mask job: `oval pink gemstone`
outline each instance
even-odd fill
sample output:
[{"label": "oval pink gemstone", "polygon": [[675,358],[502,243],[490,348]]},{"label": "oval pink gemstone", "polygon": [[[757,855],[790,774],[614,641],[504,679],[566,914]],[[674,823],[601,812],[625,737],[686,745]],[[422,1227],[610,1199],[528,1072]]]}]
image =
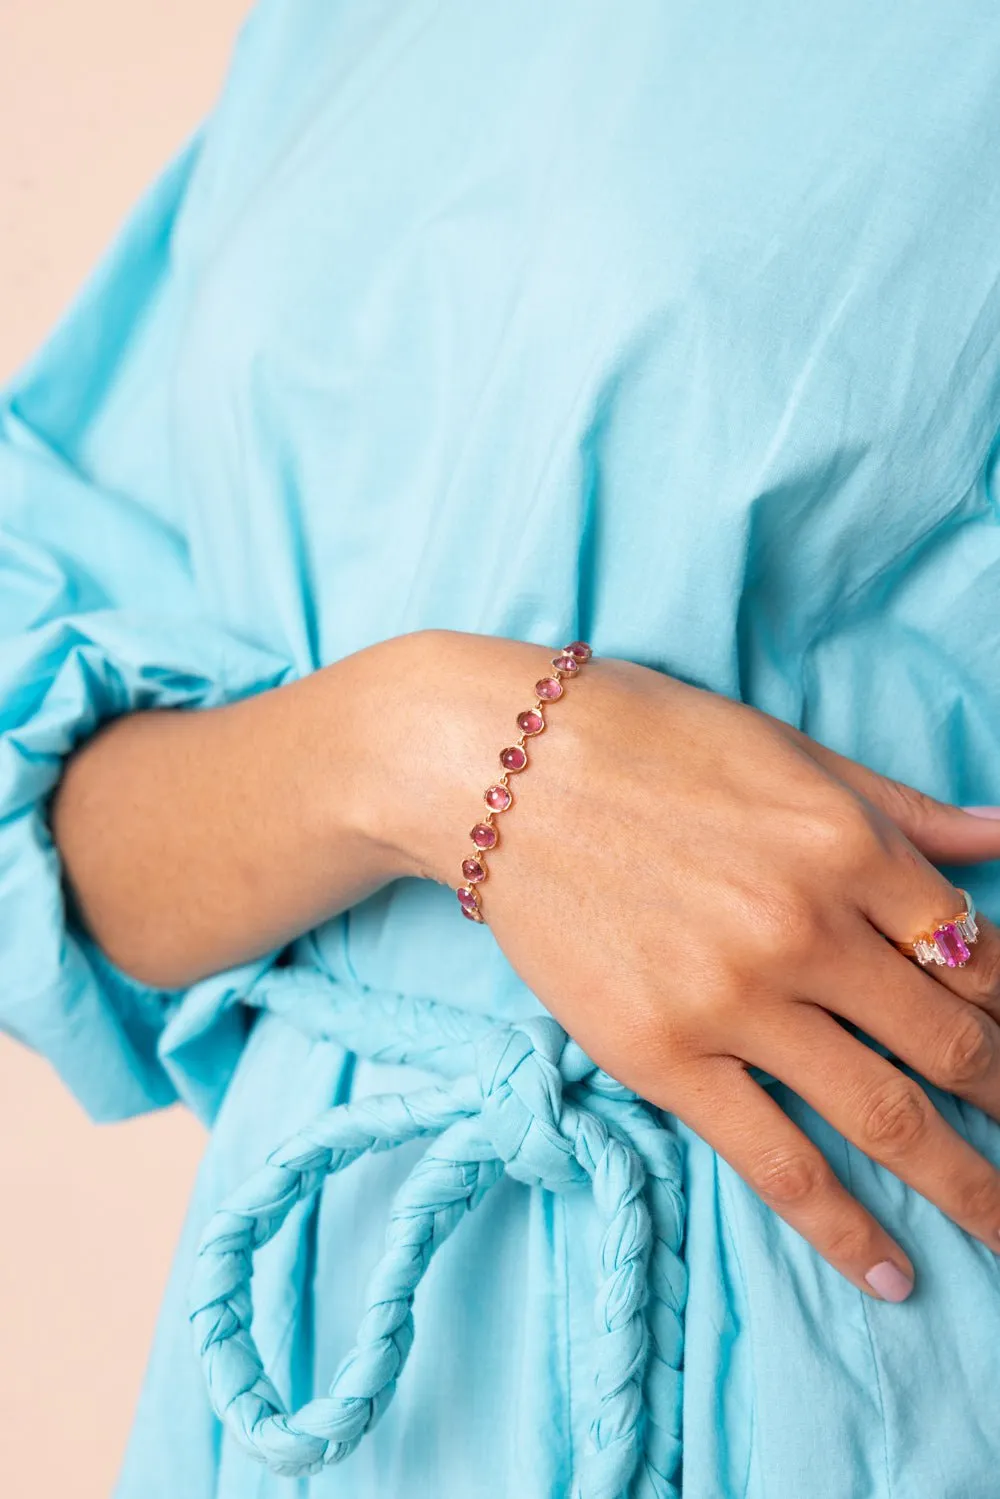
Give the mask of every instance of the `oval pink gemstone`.
[{"label": "oval pink gemstone", "polygon": [[476,846],[482,849],[489,849],[495,846],[498,837],[496,829],[485,823],[481,823],[474,826],[470,835]]},{"label": "oval pink gemstone", "polygon": [[474,890],[467,886],[465,887],[459,887],[456,892],[459,902],[464,908],[478,910],[478,900]]},{"label": "oval pink gemstone", "polygon": [[484,923],[484,919],[478,909],[473,909],[462,904],[460,908],[464,916],[472,920],[480,923]]},{"label": "oval pink gemstone", "polygon": [[540,713],[535,710],[526,710],[517,716],[517,725],[525,735],[533,735],[541,732],[544,727],[544,721]]},{"label": "oval pink gemstone", "polygon": [[933,932],[933,940],[948,967],[955,967],[968,961],[970,956],[970,950],[955,923],[944,923]]},{"label": "oval pink gemstone", "polygon": [[576,673],[579,669],[579,663],[574,656],[567,654],[561,654],[552,658],[552,665],[556,670],[567,673]]},{"label": "oval pink gemstone", "polygon": [[469,885],[480,882],[486,877],[486,869],[478,859],[470,858],[463,861],[462,866],[462,873]]},{"label": "oval pink gemstone", "polygon": [[537,697],[544,700],[555,700],[562,696],[564,690],[561,683],[556,678],[549,677],[538,680],[535,685],[535,692]]},{"label": "oval pink gemstone", "polygon": [[582,662],[589,660],[592,654],[591,648],[587,643],[580,641],[576,641],[564,647],[564,653],[573,656],[577,661]]},{"label": "oval pink gemstone", "polygon": [[510,792],[505,786],[498,784],[488,788],[484,795],[486,803],[495,811],[502,811],[507,809],[513,800]]},{"label": "oval pink gemstone", "polygon": [[501,752],[500,761],[503,767],[509,771],[521,771],[527,765],[527,753],[521,746],[511,746],[506,748]]}]

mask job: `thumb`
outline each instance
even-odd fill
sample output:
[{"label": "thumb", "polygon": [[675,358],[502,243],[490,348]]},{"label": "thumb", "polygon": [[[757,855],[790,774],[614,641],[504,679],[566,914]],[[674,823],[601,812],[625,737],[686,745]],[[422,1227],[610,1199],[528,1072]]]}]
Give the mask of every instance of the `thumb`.
[{"label": "thumb", "polygon": [[961,807],[941,801],[907,784],[882,775],[806,738],[805,745],[813,758],[886,815],[927,859],[934,864],[971,864],[1000,859],[1000,806]]}]

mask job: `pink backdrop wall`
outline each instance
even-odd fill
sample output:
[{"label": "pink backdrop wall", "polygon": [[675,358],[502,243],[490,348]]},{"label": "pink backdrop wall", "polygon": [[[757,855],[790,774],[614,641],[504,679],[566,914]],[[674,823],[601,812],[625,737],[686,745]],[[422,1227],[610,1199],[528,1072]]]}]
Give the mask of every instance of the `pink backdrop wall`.
[{"label": "pink backdrop wall", "polygon": [[[201,1140],[200,1129],[177,1108],[120,1126],[94,1128],[40,1060],[0,1037],[0,1489],[6,1499],[109,1499]],[[0,380],[34,349],[114,231],[123,213],[212,101],[245,0],[0,0]]]}]

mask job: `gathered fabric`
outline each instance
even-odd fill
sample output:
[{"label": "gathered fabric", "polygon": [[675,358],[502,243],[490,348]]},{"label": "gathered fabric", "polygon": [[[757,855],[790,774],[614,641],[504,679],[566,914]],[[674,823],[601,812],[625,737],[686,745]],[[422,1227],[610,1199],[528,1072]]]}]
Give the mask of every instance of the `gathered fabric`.
[{"label": "gathered fabric", "polygon": [[[281,1015],[315,1039],[334,1040],[372,1060],[407,1063],[440,1073],[446,1084],[335,1105],[270,1153],[265,1164],[218,1208],[201,1239],[190,1291],[190,1316],[214,1409],[241,1443],[280,1476],[311,1474],[351,1453],[388,1405],[413,1341],[413,1298],[434,1252],[504,1174],[556,1193],[589,1188],[603,1228],[595,1277],[595,1311],[600,1339],[589,1450],[574,1478],[573,1499],[673,1499],[681,1448],[681,1374],[685,1272],[681,1254],[684,1220],[680,1143],[663,1116],[594,1064],[554,1018],[540,1015],[509,1026],[430,1000],[360,989],[353,994],[315,969],[274,968],[250,990],[243,1002]],[[370,1151],[383,1151],[421,1137],[431,1142],[390,1205],[385,1251],[374,1272],[356,1344],[343,1358],[328,1392],[290,1414],[268,1376],[252,1334],[251,1276],[254,1251],[278,1232],[295,1204],[321,1190],[324,1181]]]}]

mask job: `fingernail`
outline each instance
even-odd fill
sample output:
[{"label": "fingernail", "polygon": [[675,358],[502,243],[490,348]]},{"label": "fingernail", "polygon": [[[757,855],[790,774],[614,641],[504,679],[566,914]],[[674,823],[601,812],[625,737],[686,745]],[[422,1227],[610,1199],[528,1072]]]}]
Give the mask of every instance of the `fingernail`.
[{"label": "fingernail", "polygon": [[978,806],[966,806],[962,808],[963,811],[974,816],[996,820],[1000,820],[1000,806],[984,805]]},{"label": "fingernail", "polygon": [[907,1298],[913,1289],[914,1281],[892,1262],[887,1260],[877,1264],[866,1274],[865,1279],[879,1297],[888,1302],[898,1303]]}]

